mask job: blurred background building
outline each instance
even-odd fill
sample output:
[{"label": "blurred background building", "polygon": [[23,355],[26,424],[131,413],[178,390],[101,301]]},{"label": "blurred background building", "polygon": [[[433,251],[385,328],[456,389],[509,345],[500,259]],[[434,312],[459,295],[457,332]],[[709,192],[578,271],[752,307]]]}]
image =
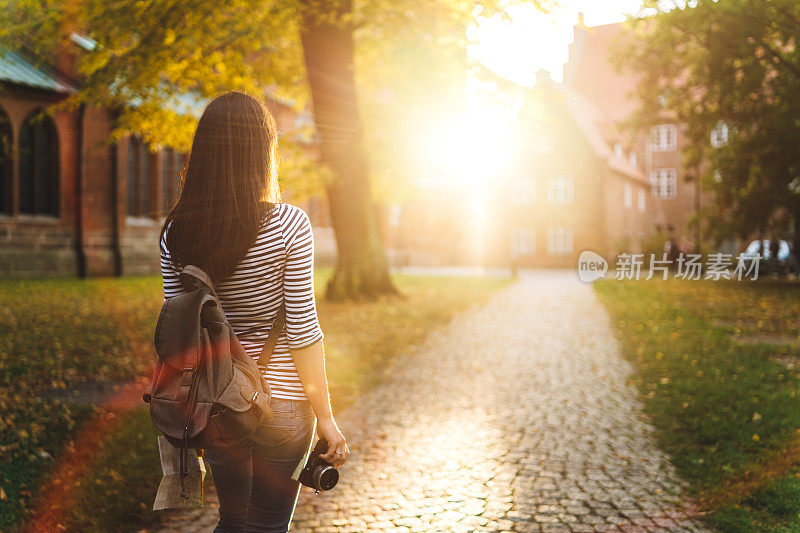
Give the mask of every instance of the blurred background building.
[{"label": "blurred background building", "polygon": [[[0,194],[0,277],[32,277],[66,275],[113,275],[153,273],[159,270],[158,236],[163,219],[177,200],[184,154],[169,146],[147,146],[135,135],[114,142],[110,139],[116,111],[87,107],[47,115],[40,113],[45,107],[62,101],[79,86],[80,80],[74,68],[76,54],[94,43],[89,39],[73,33],[72,49],[64,51],[55,65],[40,65],[32,58],[10,50],[0,57],[0,147]],[[292,103],[267,95],[267,103],[277,122],[279,133],[288,137],[308,124],[311,113],[294,111]],[[317,197],[300,202],[320,232],[321,256],[330,260],[332,235],[325,202]],[[187,95],[173,104],[180,110],[200,116],[206,102]],[[299,139],[313,158],[316,148],[313,138]]]},{"label": "blurred background building", "polygon": [[554,82],[545,71],[540,71],[536,86],[528,93],[515,134],[517,141],[515,171],[504,186],[497,188],[490,204],[496,212],[488,219],[496,221],[487,244],[487,264],[526,266],[574,266],[581,251],[591,250],[609,257],[624,251],[641,253],[645,238],[650,229],[650,185],[640,167],[637,156],[621,133],[596,105],[567,85]]},{"label": "blurred background building", "polygon": [[[685,142],[682,127],[665,116],[653,117],[653,126],[648,131],[634,131],[623,124],[638,105],[631,97],[637,78],[619,74],[609,60],[610,45],[624,29],[623,23],[589,27],[577,23],[561,83],[540,70],[535,86],[528,91],[507,142],[509,159],[500,172],[483,176],[480,191],[430,174],[416,179],[416,194],[406,200],[379,202],[376,206],[383,227],[384,241],[392,265],[573,266],[581,251],[590,249],[612,260],[619,253],[661,252],[667,238],[686,252],[697,248],[697,231],[691,219],[711,199],[683,169],[681,151]],[[186,156],[170,146],[147,146],[135,135],[111,142],[116,110],[85,107],[42,116],[43,107],[62,101],[80,87],[74,57],[93,44],[92,40],[74,33],[72,45],[53,66],[38,65],[33,58],[11,51],[0,57],[0,137],[3,149],[0,159],[0,275],[15,277],[63,275],[116,275],[158,272],[157,236],[164,217],[179,196],[179,172]],[[332,264],[337,246],[323,195],[293,199],[290,186],[284,197],[306,209],[314,225],[318,263]],[[309,110],[296,112],[294,103],[266,95],[283,139],[314,125]],[[206,102],[188,95],[173,104],[185,113],[200,114]],[[311,160],[318,157],[315,136],[296,136]],[[724,144],[727,132],[722,129],[710,141]]]},{"label": "blurred background building", "polygon": [[[688,249],[696,247],[697,232],[691,229],[692,218],[702,206],[710,205],[711,196],[700,189],[698,181],[695,177],[686,175],[683,169],[682,154],[686,141],[682,125],[674,122],[667,113],[651,119],[653,124],[649,131],[636,132],[631,148],[641,163],[642,171],[652,184],[652,230],[667,234]],[[579,23],[574,29],[574,39],[569,48],[569,61],[564,65],[563,82],[591,101],[612,121],[620,124],[631,116],[638,104],[630,95],[634,90],[638,81],[635,76],[620,74],[614,67],[609,58],[611,47],[625,29],[623,22],[598,26],[586,27]],[[723,126],[709,142],[724,143],[727,139],[727,130]]]}]

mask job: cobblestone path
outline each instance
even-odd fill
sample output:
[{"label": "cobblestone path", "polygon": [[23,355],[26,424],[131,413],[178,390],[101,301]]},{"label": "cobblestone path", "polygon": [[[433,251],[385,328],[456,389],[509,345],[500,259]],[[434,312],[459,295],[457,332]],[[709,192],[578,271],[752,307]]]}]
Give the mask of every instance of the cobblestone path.
[{"label": "cobblestone path", "polygon": [[[647,421],[641,413],[636,391],[626,382],[632,367],[621,358],[606,311],[596,300],[591,287],[580,283],[574,273],[549,271],[524,274],[518,283],[495,294],[487,304],[462,314],[445,327],[433,333],[417,351],[396,364],[388,381],[336,418],[354,450],[336,489],[318,496],[304,487],[294,516],[293,530],[313,533],[359,531],[701,531],[680,493],[682,486],[665,455],[655,447]],[[212,494],[207,507],[174,521],[165,531],[212,531],[217,516]]]}]

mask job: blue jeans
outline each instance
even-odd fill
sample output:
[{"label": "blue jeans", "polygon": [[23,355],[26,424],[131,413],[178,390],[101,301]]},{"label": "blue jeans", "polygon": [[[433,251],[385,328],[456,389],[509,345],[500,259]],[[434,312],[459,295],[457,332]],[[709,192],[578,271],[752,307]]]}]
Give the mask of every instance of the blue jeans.
[{"label": "blue jeans", "polygon": [[262,434],[269,445],[255,443],[248,440],[223,451],[206,450],[204,456],[211,470],[219,502],[219,522],[213,533],[249,533],[284,532],[288,531],[301,485],[290,477],[308,452],[317,423],[309,401],[287,400],[271,398],[270,403],[275,415]]}]

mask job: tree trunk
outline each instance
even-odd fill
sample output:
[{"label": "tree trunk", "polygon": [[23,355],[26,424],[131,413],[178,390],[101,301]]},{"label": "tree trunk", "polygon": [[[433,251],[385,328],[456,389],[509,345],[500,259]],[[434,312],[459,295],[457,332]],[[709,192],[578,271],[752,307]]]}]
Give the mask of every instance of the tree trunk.
[{"label": "tree trunk", "polygon": [[337,243],[338,253],[335,272],[326,289],[326,297],[333,300],[364,296],[369,297],[396,292],[389,275],[388,267],[372,204],[367,158],[362,143],[362,126],[357,102],[354,73],[354,48],[352,28],[338,21],[353,10],[351,0],[341,1],[331,0],[327,2],[308,2],[302,14],[301,37],[316,126],[320,137],[322,160],[333,170],[334,180],[326,187],[332,221]]}]

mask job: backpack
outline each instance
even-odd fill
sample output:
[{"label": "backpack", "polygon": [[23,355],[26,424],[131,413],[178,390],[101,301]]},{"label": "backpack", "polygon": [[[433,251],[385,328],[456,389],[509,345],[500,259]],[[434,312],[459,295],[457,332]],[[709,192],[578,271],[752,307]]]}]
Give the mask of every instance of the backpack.
[{"label": "backpack", "polygon": [[[163,304],[156,327],[154,341],[157,357],[152,381],[143,394],[143,400],[148,403],[153,423],[173,446],[180,448],[181,488],[184,493],[184,479],[188,472],[188,448],[225,449],[247,438],[263,442],[259,437],[259,426],[273,418],[274,414],[269,404],[270,389],[253,358],[246,353],[225,316],[209,276],[197,266],[189,265],[181,269],[180,280],[186,292],[166,299]],[[268,362],[280,334],[285,328],[285,308],[282,304],[258,360],[264,365]]]}]

